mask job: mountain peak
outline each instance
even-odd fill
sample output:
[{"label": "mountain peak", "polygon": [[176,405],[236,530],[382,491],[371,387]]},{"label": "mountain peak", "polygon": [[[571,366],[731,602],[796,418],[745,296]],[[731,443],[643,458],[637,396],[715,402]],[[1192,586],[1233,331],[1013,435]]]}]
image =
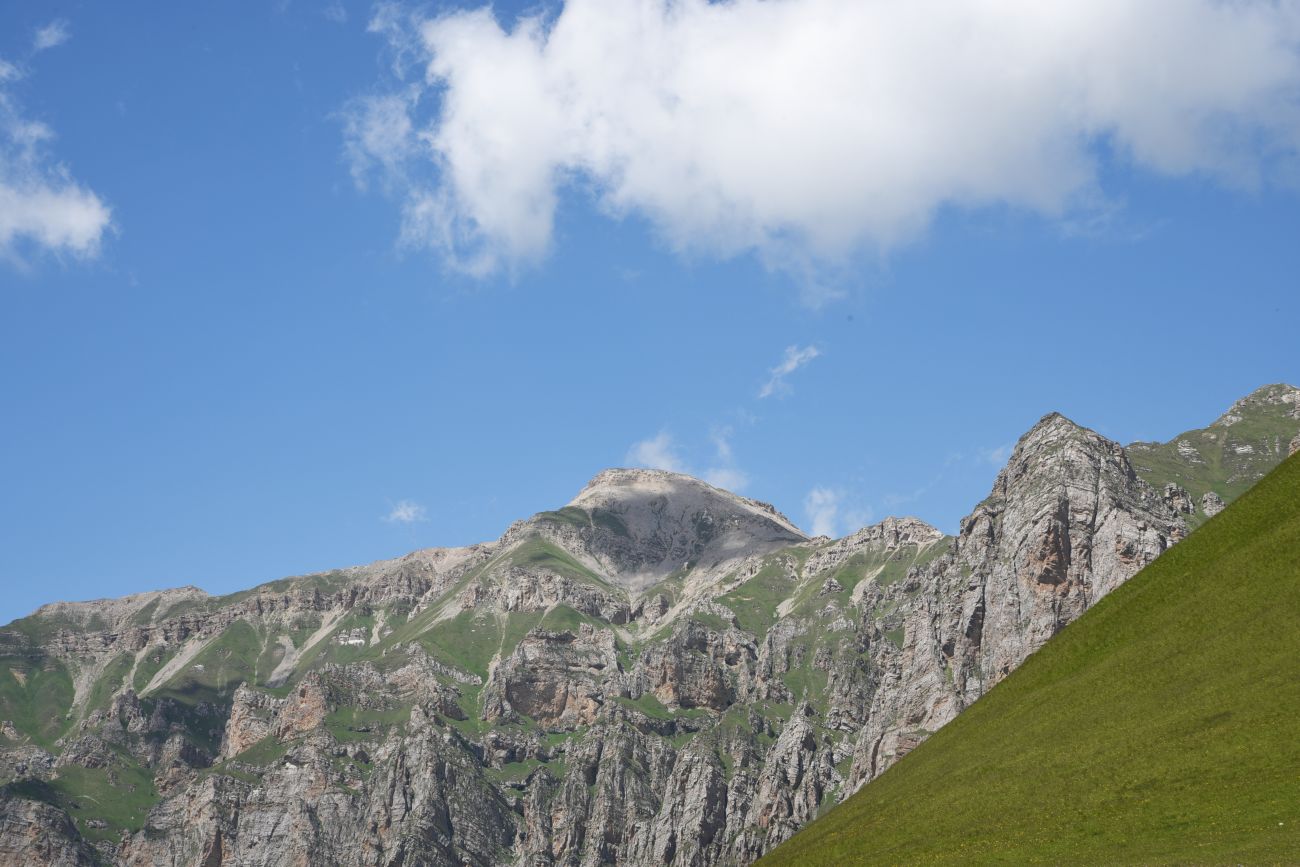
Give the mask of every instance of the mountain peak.
[{"label": "mountain peak", "polygon": [[1012,462],[1028,453],[1039,450],[1055,442],[1093,442],[1109,446],[1110,442],[1095,432],[1073,421],[1059,412],[1051,412],[1044,416],[1018,440],[1011,458]]},{"label": "mountain peak", "polygon": [[1228,410],[1214,422],[1212,426],[1229,427],[1255,414],[1289,417],[1300,421],[1300,389],[1286,383],[1273,383],[1259,388],[1242,398],[1234,402]]},{"label": "mountain peak", "polygon": [[745,497],[715,486],[687,474],[665,470],[638,468],[610,468],[600,472],[590,480],[568,506],[586,509],[601,508],[619,510],[618,506],[631,506],[649,501],[677,501],[684,507],[697,506],[701,509],[720,509],[724,512],[738,510],[775,523],[802,538],[807,537],[795,524],[771,504]]},{"label": "mountain peak", "polygon": [[538,532],[627,588],[640,590],[682,569],[710,568],[744,557],[768,553],[786,546],[807,541],[808,537],[771,505],[734,494],[686,474],[660,470],[612,467],[596,475],[569,504],[556,511],[543,512],[511,529],[503,539],[510,542]]}]

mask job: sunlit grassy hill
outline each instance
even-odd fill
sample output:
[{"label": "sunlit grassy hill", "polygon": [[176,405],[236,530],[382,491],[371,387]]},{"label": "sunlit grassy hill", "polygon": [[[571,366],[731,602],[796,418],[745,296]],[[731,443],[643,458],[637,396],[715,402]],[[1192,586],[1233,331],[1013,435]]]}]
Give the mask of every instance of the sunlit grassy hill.
[{"label": "sunlit grassy hill", "polygon": [[1300,458],[1299,454],[1286,461],[1239,500],[1082,616],[983,698],[880,778],[777,849],[761,864],[958,863],[976,861],[1018,863],[1295,863],[1300,861]]}]

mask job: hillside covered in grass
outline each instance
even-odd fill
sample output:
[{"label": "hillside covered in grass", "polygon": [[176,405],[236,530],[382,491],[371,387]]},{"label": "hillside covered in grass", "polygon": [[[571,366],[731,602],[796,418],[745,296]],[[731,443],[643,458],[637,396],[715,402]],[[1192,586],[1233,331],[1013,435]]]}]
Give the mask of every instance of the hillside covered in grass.
[{"label": "hillside covered in grass", "polygon": [[762,865],[971,862],[1284,863],[1300,857],[1300,583],[1300,455],[1289,459],[1222,513],[1087,612],[988,694],[889,771],[774,851]]}]

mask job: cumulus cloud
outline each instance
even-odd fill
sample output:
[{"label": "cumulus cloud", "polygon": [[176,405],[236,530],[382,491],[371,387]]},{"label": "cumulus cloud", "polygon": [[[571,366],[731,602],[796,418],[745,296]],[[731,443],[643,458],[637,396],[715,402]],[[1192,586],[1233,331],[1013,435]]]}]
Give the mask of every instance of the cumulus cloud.
[{"label": "cumulus cloud", "polygon": [[786,348],[784,357],[780,364],[770,370],[768,379],[759,391],[758,398],[765,398],[775,395],[780,395],[789,393],[791,389],[786,380],[788,376],[821,355],[820,349],[812,345],[800,348],[796,344]]},{"label": "cumulus cloud", "polygon": [[33,50],[37,53],[60,45],[67,41],[71,36],[68,24],[65,20],[57,19],[38,29],[33,38]]},{"label": "cumulus cloud", "polygon": [[873,511],[868,507],[853,506],[849,495],[841,489],[815,485],[804,498],[804,509],[811,532],[813,536],[824,535],[834,538],[841,534],[855,531],[869,524],[873,517]]},{"label": "cumulus cloud", "polygon": [[713,465],[704,471],[703,477],[705,481],[717,487],[736,492],[742,492],[750,482],[748,475],[736,465],[732,439],[735,431],[730,425],[716,426],[710,431],[710,438],[715,450]]},{"label": "cumulus cloud", "polygon": [[28,248],[87,257],[97,254],[103,236],[111,225],[111,210],[95,193],[73,180],[67,169],[52,157],[49,146],[55,135],[46,124],[26,118],[10,90],[23,75],[17,67],[0,59],[0,258],[21,262],[23,250]]},{"label": "cumulus cloud", "polygon": [[394,505],[384,520],[390,523],[409,524],[427,521],[427,511],[425,507],[416,502],[409,500],[401,500]]},{"label": "cumulus cloud", "polygon": [[688,472],[685,463],[681,457],[672,436],[666,432],[661,432],[653,437],[635,443],[629,450],[626,457],[627,462],[633,466],[684,473]]},{"label": "cumulus cloud", "polygon": [[749,476],[743,471],[734,467],[712,467],[705,471],[703,477],[705,481],[716,487],[733,492],[741,492],[749,483]]},{"label": "cumulus cloud", "polygon": [[1300,4],[1292,0],[1060,0],[985,0],[957,5],[939,0],[568,0],[556,9],[502,24],[489,8],[453,11],[425,20],[382,3],[370,29],[390,38],[399,72],[418,60],[428,101],[406,103],[419,147],[411,159],[425,171],[404,193],[407,239],[439,249],[453,266],[479,275],[536,261],[548,252],[561,190],[584,190],[608,215],[644,217],[675,251],[724,257],[753,252],[770,265],[805,272],[865,249],[885,249],[920,234],[940,209],[1010,206],[1064,220],[1106,200],[1097,180],[1102,154],[1161,174],[1200,174],[1247,186],[1295,171],[1300,144]]},{"label": "cumulus cloud", "polygon": [[805,498],[804,505],[812,535],[817,536],[823,535],[832,537],[836,535],[840,508],[843,495],[841,491],[819,486],[811,489]]},{"label": "cumulus cloud", "polygon": [[730,441],[733,430],[729,427],[715,428],[710,436],[716,451],[712,465],[701,471],[696,471],[682,455],[678,445],[670,433],[663,431],[654,436],[635,443],[629,450],[626,457],[627,463],[632,466],[663,470],[697,476],[714,486],[735,492],[740,491],[749,484],[749,476],[735,464]]}]

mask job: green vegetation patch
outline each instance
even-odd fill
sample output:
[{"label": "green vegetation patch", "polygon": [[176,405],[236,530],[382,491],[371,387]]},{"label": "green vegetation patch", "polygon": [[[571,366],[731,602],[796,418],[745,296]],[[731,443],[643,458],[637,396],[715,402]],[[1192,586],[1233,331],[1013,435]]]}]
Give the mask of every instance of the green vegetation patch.
[{"label": "green vegetation patch", "polygon": [[83,713],[98,708],[107,708],[114,694],[122,689],[134,663],[134,654],[128,653],[122,653],[115,657],[105,668],[93,685]]},{"label": "green vegetation patch", "polygon": [[263,639],[259,631],[245,621],[239,620],[230,625],[179,672],[153,694],[157,696],[166,696],[191,705],[203,702],[218,704],[228,703],[229,697],[241,682],[256,682],[255,672],[263,647]]},{"label": "green vegetation patch", "polygon": [[793,582],[787,575],[779,559],[768,560],[758,573],[734,590],[720,597],[718,601],[730,608],[736,615],[738,624],[744,629],[756,635],[763,635],[777,620],[777,610],[781,603],[790,596]]},{"label": "green vegetation patch", "polygon": [[613,700],[617,703],[638,710],[650,717],[661,719],[671,719],[674,715],[672,710],[667,707],[652,693],[646,692],[636,699],[619,696]]},{"label": "green vegetation patch", "polygon": [[75,765],[69,765],[59,768],[56,777],[48,782],[24,780],[0,788],[0,797],[10,796],[45,802],[65,810],[72,818],[83,837],[92,842],[117,842],[123,831],[134,832],[143,828],[148,812],[160,800],[150,773],[124,753],[114,753],[110,765],[102,768],[86,768]]},{"label": "green vegetation patch", "polygon": [[568,506],[558,510],[540,512],[536,517],[540,520],[555,524],[568,525],[580,529],[589,528],[592,524],[592,517],[584,510],[578,507]]},{"label": "green vegetation patch", "polygon": [[509,553],[510,561],[517,566],[530,569],[545,569],[576,580],[596,583],[608,587],[606,581],[555,545],[544,539],[535,536],[526,540]]},{"label": "green vegetation patch", "polygon": [[463,670],[487,678],[490,661],[503,643],[501,628],[497,618],[493,614],[466,610],[433,626],[420,636],[420,642],[428,652],[436,658]]},{"label": "green vegetation patch", "polygon": [[[1159,491],[1168,483],[1175,483],[1187,490],[1197,508],[1194,514],[1185,516],[1190,527],[1197,527],[1207,519],[1200,508],[1201,496],[1210,491],[1217,492],[1228,504],[1240,496],[1283,459],[1289,442],[1297,433],[1297,421],[1289,416],[1289,405],[1249,403],[1241,410],[1241,418],[1229,426],[1217,425],[1185,432],[1167,443],[1134,443],[1128,447],[1130,459],[1137,474]],[[1195,454],[1179,452],[1179,442],[1189,443],[1195,450]],[[1260,391],[1277,390],[1276,385]]]},{"label": "green vegetation patch", "polygon": [[325,727],[336,739],[343,742],[379,739],[384,732],[396,726],[402,726],[409,720],[411,712],[410,706],[402,706],[383,710],[361,709],[351,706],[344,706],[328,714],[325,719]]},{"label": "green vegetation patch", "polygon": [[1295,651],[1300,645],[1300,469],[1299,457],[1288,460],[1221,514],[1085,613],[979,701],[864,789],[795,836],[760,863],[812,865],[892,863],[1288,863],[1300,852],[1300,740],[1295,736],[1300,700]]},{"label": "green vegetation patch", "polygon": [[55,741],[67,731],[70,724],[69,716],[74,696],[74,689],[71,676],[66,666],[56,660],[40,657],[31,658],[10,656],[0,658],[0,718],[12,721],[16,729],[47,750],[52,750]]},{"label": "green vegetation patch", "polygon": [[730,624],[717,615],[704,611],[696,611],[691,614],[691,619],[717,632],[725,632],[730,628]]}]

